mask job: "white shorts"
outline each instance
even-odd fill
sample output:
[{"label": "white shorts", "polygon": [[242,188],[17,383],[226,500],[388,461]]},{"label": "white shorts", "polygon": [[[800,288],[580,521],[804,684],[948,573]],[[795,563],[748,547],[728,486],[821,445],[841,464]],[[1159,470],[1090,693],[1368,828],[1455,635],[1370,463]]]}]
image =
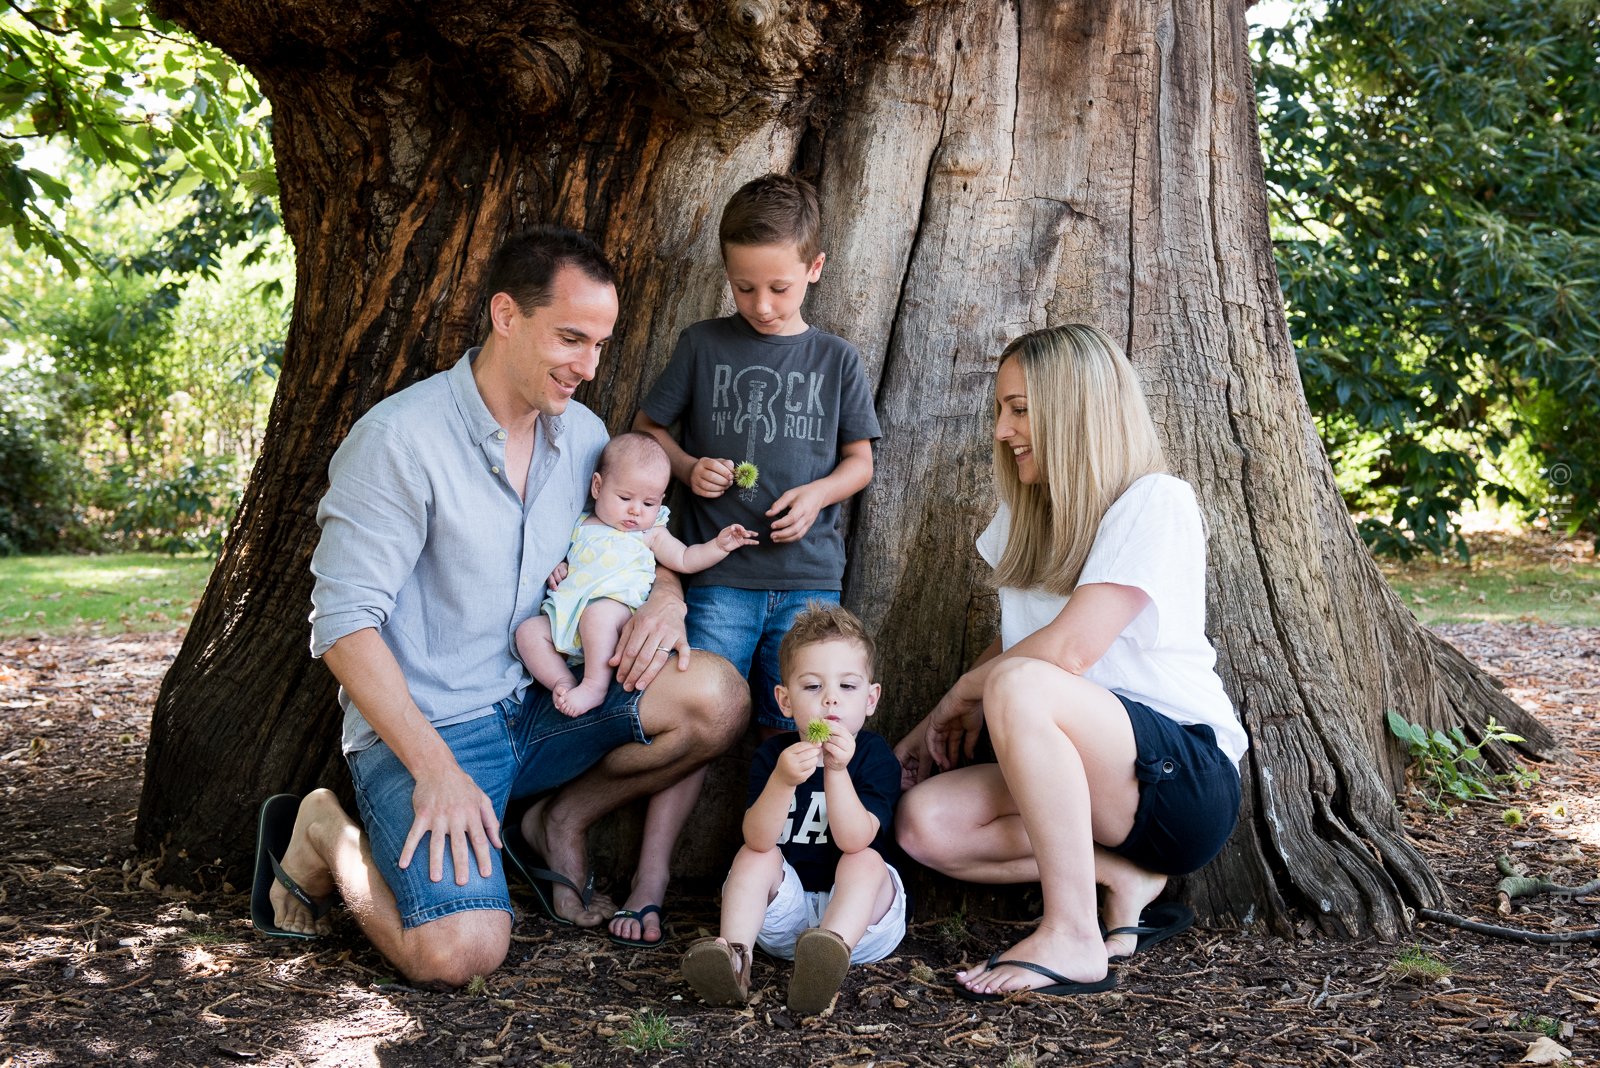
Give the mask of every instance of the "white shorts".
[{"label": "white shorts", "polygon": [[[805,891],[796,870],[785,860],[783,864],[783,881],[776,895],[766,909],[761,930],[756,939],[757,946],[772,957],[793,960],[795,944],[800,934],[810,928],[819,927],[833,891]],[[875,962],[887,958],[898,946],[906,933],[906,896],[901,879],[894,867],[886,862],[885,866],[894,888],[894,899],[883,917],[868,927],[852,951],[851,964],[859,964]]]}]

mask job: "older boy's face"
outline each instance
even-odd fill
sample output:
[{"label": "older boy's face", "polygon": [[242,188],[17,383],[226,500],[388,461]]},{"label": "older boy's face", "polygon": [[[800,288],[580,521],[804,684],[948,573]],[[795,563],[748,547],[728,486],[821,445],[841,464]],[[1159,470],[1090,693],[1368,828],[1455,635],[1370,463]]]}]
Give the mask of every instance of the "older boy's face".
[{"label": "older boy's face", "polygon": [[778,703],[785,714],[795,720],[802,737],[811,721],[822,720],[841,727],[853,736],[861,730],[866,718],[873,713],[881,692],[879,685],[871,681],[865,651],[856,643],[841,638],[804,646],[798,651],[784,684],[775,688]]},{"label": "older boy's face", "polygon": [[826,255],[819,253],[813,262],[806,264],[793,244],[769,245],[727,245],[723,251],[726,271],[738,312],[753,329],[765,335],[786,336],[802,333],[808,328],[800,311],[808,286],[819,278]]}]

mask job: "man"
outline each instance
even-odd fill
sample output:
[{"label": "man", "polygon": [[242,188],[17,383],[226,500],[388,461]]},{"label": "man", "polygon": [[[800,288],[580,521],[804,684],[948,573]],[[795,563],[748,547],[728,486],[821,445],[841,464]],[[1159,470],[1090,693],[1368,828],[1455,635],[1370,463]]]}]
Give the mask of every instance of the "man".
[{"label": "man", "polygon": [[[358,421],[330,464],[330,488],[318,511],[312,650],[335,672],[346,712],[343,745],[356,787],[364,832],[323,789],[300,802],[269,898],[275,925],[285,934],[311,934],[327,929],[317,909],[336,890],[379,951],[414,983],[454,987],[499,966],[509,947],[512,915],[501,858],[501,824],[508,799],[543,794],[521,823],[527,845],[556,876],[543,900],[554,919],[592,927],[609,917],[609,904],[586,899],[586,830],[606,812],[679,781],[730,745],[745,722],[748,697],[742,682],[723,660],[688,655],[680,584],[665,570],[618,643],[616,684],[600,707],[575,719],[562,716],[513,655],[513,629],[538,609],[546,581],[561,563],[606,434],[602,421],[571,398],[580,384],[593,378],[619,307],[611,268],[598,248],[577,233],[542,227],[511,238],[490,265],[489,335],[452,368],[384,400]],[[675,650],[679,670],[662,671]]]}]

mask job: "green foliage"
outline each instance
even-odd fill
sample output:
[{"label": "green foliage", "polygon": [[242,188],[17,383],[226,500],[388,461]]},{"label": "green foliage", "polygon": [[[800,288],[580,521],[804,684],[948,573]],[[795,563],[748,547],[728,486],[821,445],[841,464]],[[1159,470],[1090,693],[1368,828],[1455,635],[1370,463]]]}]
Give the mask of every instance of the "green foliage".
[{"label": "green foliage", "polygon": [[[1365,454],[1340,484],[1352,508],[1374,512],[1361,531],[1374,548],[1398,552],[1464,550],[1455,523],[1464,502],[1482,496],[1531,508],[1560,509],[1568,526],[1596,529],[1600,465],[1600,290],[1600,6],[1595,0],[1472,0],[1443,6],[1424,0],[1331,0],[1323,11],[1260,35],[1257,84],[1278,264],[1308,400],[1335,461]],[[1512,478],[1497,463],[1513,439],[1528,443],[1544,478]]]},{"label": "green foliage", "polygon": [[627,1026],[612,1037],[612,1043],[639,1052],[667,1052],[681,1047],[684,1043],[682,1034],[669,1017],[659,1012],[647,1010],[636,1014],[629,1022]]},{"label": "green foliage", "polygon": [[1430,982],[1449,976],[1453,970],[1450,965],[1437,955],[1417,945],[1405,947],[1390,967],[1390,971],[1396,978]]},{"label": "green foliage", "polygon": [[71,489],[82,481],[76,455],[58,440],[61,418],[53,397],[40,389],[33,376],[20,369],[0,372],[0,556],[41,551],[59,546],[74,524],[75,508]]},{"label": "green foliage", "polygon": [[1491,743],[1522,742],[1522,737],[1506,731],[1491,717],[1485,725],[1482,741],[1470,743],[1461,727],[1453,727],[1447,732],[1428,729],[1410,722],[1391,709],[1386,717],[1390,732],[1407,745],[1420,778],[1432,793],[1421,793],[1428,806],[1437,809],[1448,808],[1447,796],[1464,801],[1477,799],[1494,800],[1499,797],[1488,783],[1498,778],[1489,772],[1482,758],[1483,747]]},{"label": "green foliage", "polygon": [[214,272],[219,249],[274,226],[275,173],[272,166],[269,108],[253,82],[221,52],[193,40],[134,0],[9,0],[0,12],[0,222],[24,252],[37,246],[75,275],[91,251],[78,234],[61,226],[56,216],[72,202],[74,189],[38,161],[49,145],[69,145],[92,165],[116,168],[136,182],[129,194],[147,203],[202,194],[189,221],[168,237],[162,266]]}]

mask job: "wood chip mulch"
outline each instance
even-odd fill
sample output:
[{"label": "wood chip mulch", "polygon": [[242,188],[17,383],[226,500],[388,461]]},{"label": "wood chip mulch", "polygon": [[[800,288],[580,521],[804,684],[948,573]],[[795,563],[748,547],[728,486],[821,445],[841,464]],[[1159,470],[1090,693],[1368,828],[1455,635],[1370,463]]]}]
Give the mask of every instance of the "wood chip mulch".
[{"label": "wood chip mulch", "polygon": [[[1595,1064],[1600,1056],[1600,942],[1540,946],[1420,922],[1407,945],[1332,941],[1310,932],[1289,941],[1257,930],[1198,929],[1122,966],[1118,991],[1094,997],[972,1005],[949,992],[951,970],[1020,937],[1021,927],[968,916],[918,922],[896,957],[853,970],[830,1014],[795,1020],[782,1007],[787,968],[758,956],[756,1002],[739,1012],[701,1007],[677,976],[678,951],[716,919],[710,899],[672,900],[669,949],[637,952],[523,915],[506,965],[479,987],[448,995],[407,988],[341,916],[334,936],[315,944],[261,940],[250,930],[247,897],[228,888],[204,895],[160,886],[131,848],[151,702],[179,641],[176,635],[0,640],[0,1068],[69,1065],[556,1065],[1111,1065],[1482,1066],[1521,1063]],[[1570,763],[1541,767],[1539,782],[1501,801],[1460,805],[1447,817],[1411,797],[1400,799],[1413,834],[1451,892],[1451,910],[1479,921],[1546,933],[1600,927],[1600,898],[1524,897],[1497,912],[1497,856],[1568,886],[1600,876],[1600,631],[1480,623],[1439,628],[1446,637],[1503,678],[1512,697],[1537,711],[1574,754]]]}]

